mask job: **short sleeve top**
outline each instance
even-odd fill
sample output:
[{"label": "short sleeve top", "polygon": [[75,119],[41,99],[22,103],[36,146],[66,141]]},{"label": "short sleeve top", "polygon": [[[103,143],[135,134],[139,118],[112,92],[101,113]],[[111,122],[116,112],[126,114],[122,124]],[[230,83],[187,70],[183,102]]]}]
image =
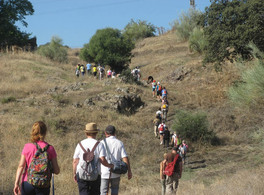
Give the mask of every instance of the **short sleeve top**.
[{"label": "short sleeve top", "polygon": [[[27,171],[33,157],[37,150],[36,145],[35,147],[34,143],[29,143],[25,144],[23,149],[22,151],[22,155],[24,155],[26,160],[26,165],[24,173],[22,177],[22,181],[27,181]],[[52,145],[50,145],[47,151],[48,152],[48,156],[49,160],[51,160],[57,157],[56,151]],[[39,141],[35,142],[41,147],[39,148],[44,148],[48,143],[44,141]]]}]

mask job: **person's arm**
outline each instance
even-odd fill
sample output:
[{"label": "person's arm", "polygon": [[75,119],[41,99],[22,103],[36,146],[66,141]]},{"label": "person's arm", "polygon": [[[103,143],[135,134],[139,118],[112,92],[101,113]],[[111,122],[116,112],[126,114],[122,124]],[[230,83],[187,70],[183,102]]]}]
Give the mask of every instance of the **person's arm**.
[{"label": "person's arm", "polygon": [[160,164],[160,178],[161,180],[164,179],[163,170],[163,166],[164,168],[163,160]]},{"label": "person's arm", "polygon": [[57,175],[58,174],[60,173],[60,169],[57,161],[57,157],[56,157],[52,159],[51,160],[53,169],[53,173]]},{"label": "person's arm", "polygon": [[114,168],[114,165],[113,164],[109,164],[105,158],[104,156],[103,156],[99,158],[100,162],[105,166],[109,168]]},{"label": "person's arm", "polygon": [[77,166],[79,162],[79,158],[75,158],[77,159],[73,159],[73,178],[76,183],[77,181],[76,174]]},{"label": "person's arm", "polygon": [[132,173],[130,165],[129,158],[127,157],[122,158],[122,160],[127,164],[128,168],[128,179],[130,180],[132,177]]},{"label": "person's arm", "polygon": [[21,176],[26,164],[26,160],[24,155],[22,153],[20,160],[17,170],[16,175],[15,183],[13,191],[15,195],[21,194],[20,193],[20,191],[19,184]]}]

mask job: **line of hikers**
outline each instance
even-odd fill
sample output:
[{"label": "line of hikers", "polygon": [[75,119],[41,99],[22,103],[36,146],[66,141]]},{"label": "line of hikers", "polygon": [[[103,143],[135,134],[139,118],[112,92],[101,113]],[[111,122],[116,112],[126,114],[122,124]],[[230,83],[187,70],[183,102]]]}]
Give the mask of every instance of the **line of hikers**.
[{"label": "line of hikers", "polygon": [[[163,155],[163,159],[160,164],[160,178],[162,186],[162,195],[171,194],[175,195],[177,192],[180,177],[181,179],[183,164],[187,163],[186,162],[186,155],[188,150],[188,146],[185,140],[181,140],[179,134],[175,130],[172,135],[170,131],[166,124],[169,107],[168,96],[167,89],[160,84],[162,83],[154,81],[153,79],[151,84],[152,90],[152,95],[158,99],[156,100],[162,102],[161,106],[155,114],[155,119],[153,120],[154,126],[154,136],[160,140],[160,144],[169,151]],[[173,149],[169,152],[170,147]]]},{"label": "line of hikers", "polygon": [[110,78],[116,78],[118,76],[115,71],[110,68],[106,71],[105,70],[105,66],[99,64],[96,66],[97,65],[92,65],[89,63],[88,62],[85,69],[85,66],[82,64],[77,64],[76,68],[75,69],[75,74],[78,78],[81,74],[83,77],[86,73],[89,77],[89,75],[93,75],[95,78],[99,77],[100,81],[101,80],[105,77]]},{"label": "line of hikers", "polygon": [[[132,178],[132,174],[129,160],[123,142],[116,138],[116,128],[111,125],[107,126],[104,132],[105,136],[104,140],[98,141],[96,137],[99,131],[96,123],[87,123],[83,131],[87,139],[84,139],[78,143],[75,149],[73,157],[73,180],[78,184],[79,194],[82,195],[107,195],[110,187],[112,195],[118,195],[121,174],[127,174],[129,180]],[[47,131],[47,127],[44,122],[38,121],[33,124],[31,134],[31,142],[25,144],[20,157],[20,161],[17,169],[15,182],[13,190],[15,195],[49,195],[52,181],[52,190],[54,195],[54,178],[53,174],[60,174],[60,169],[57,160],[57,154],[54,147],[46,142],[45,139]]]}]

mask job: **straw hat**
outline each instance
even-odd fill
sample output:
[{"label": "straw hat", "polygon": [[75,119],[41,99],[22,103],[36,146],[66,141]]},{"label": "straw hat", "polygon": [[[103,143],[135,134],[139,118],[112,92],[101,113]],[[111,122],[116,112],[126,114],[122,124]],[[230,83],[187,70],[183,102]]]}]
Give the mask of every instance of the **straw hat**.
[{"label": "straw hat", "polygon": [[85,127],[85,128],[84,132],[87,133],[95,133],[99,132],[99,129],[97,129],[97,124],[95,123],[87,123]]}]

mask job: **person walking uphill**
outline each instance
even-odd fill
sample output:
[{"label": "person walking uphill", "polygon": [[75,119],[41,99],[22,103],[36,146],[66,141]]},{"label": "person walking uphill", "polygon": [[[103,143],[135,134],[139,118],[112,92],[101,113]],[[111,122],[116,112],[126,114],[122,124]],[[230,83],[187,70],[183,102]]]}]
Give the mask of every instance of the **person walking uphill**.
[{"label": "person walking uphill", "polygon": [[[55,150],[53,146],[44,141],[47,132],[47,128],[44,122],[40,121],[34,123],[32,128],[31,135],[31,143],[25,144],[22,152],[19,164],[17,169],[15,183],[13,191],[15,195],[21,194],[22,195],[49,195],[50,191],[50,183],[52,172],[56,174],[60,174],[60,169],[57,162],[57,155]],[[20,186],[19,183],[22,175],[22,183]],[[53,167],[51,169],[50,163]]]},{"label": "person walking uphill", "polygon": [[[121,160],[126,163],[128,172],[128,179],[130,180],[132,177],[132,173],[131,171],[129,159],[127,155],[122,141],[118,140],[115,136],[116,132],[116,128],[113,126],[109,125],[105,130],[105,134],[106,138],[100,142],[104,144],[107,154],[107,161],[114,164],[116,167],[116,162]],[[101,165],[101,195],[107,195],[109,190],[109,186],[111,183],[111,195],[118,195],[120,179],[121,174],[113,173],[116,171],[112,170],[110,171],[108,168],[103,165]]]},{"label": "person walking uphill", "polygon": [[100,172],[100,162],[109,168],[113,168],[113,165],[108,164],[105,158],[105,149],[102,143],[96,140],[97,133],[99,132],[96,123],[87,123],[84,131],[87,138],[78,143],[75,150],[73,157],[73,169],[74,181],[78,183],[79,193],[81,195],[100,195],[100,185],[101,181]]}]

